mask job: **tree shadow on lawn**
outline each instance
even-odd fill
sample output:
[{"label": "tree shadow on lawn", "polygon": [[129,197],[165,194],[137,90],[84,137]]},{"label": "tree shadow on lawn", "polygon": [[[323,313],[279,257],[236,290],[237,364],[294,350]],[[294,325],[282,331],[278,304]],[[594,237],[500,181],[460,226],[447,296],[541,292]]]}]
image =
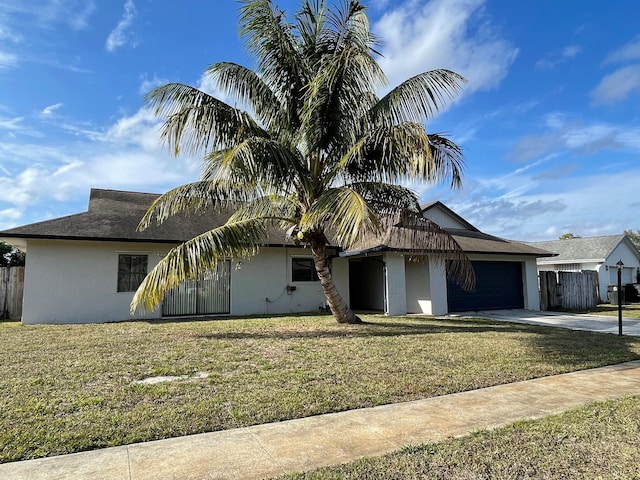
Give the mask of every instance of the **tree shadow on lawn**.
[{"label": "tree shadow on lawn", "polygon": [[359,338],[392,337],[453,334],[514,333],[523,335],[523,340],[542,350],[554,363],[569,364],[598,358],[597,363],[603,365],[640,359],[640,339],[606,333],[575,330],[558,327],[551,327],[472,318],[458,319],[426,318],[414,317],[409,321],[401,320],[365,321],[361,324],[338,327],[334,330],[320,327],[314,330],[242,331],[215,332],[204,334],[195,334],[198,338],[212,340],[276,339]]},{"label": "tree shadow on lawn", "polygon": [[[417,318],[412,322],[400,321],[389,321],[378,322],[364,321],[360,324],[346,325],[336,325],[336,329],[328,329],[320,326],[316,329],[309,330],[281,329],[270,331],[266,330],[256,331],[234,331],[216,332],[194,335],[199,338],[210,339],[300,339],[327,338],[359,338],[382,337],[393,337],[458,333],[505,332],[519,332],[526,331],[527,326],[516,324],[496,324],[486,320],[470,321],[465,320],[465,324],[453,325],[450,320],[442,319],[421,319]],[[421,320],[425,323],[415,322]]]},{"label": "tree shadow on lawn", "polygon": [[[320,325],[314,329],[297,330],[280,326],[269,332],[267,323],[257,332],[243,325],[236,330],[226,330],[231,322],[238,320],[252,320],[265,319],[264,314],[246,317],[211,317],[171,319],[152,319],[144,321],[151,324],[181,323],[188,321],[202,322],[211,321],[213,331],[218,322],[225,324],[225,331],[214,331],[202,334],[194,333],[192,337],[207,340],[279,340],[402,337],[455,334],[511,333],[523,335],[523,341],[542,351],[549,361],[557,365],[574,365],[578,363],[588,363],[588,366],[600,366],[640,359],[640,339],[626,336],[620,337],[612,334],[568,329],[560,327],[543,326],[469,317],[447,318],[413,316],[392,318],[381,315],[370,315],[371,320],[365,320],[361,324],[347,325],[335,325],[334,329]],[[315,312],[295,314],[295,317],[326,317],[326,315]],[[268,318],[288,318],[292,314],[270,315]],[[497,343],[495,348],[502,348]]]}]

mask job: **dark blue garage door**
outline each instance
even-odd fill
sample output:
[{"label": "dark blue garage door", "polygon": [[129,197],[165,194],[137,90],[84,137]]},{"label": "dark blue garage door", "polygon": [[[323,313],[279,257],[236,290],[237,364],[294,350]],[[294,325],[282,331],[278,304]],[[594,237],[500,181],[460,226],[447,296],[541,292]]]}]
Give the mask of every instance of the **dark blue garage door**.
[{"label": "dark blue garage door", "polygon": [[522,262],[490,262],[474,261],[472,263],[476,276],[476,292],[466,292],[452,282],[448,282],[448,304],[449,312],[455,312],[500,309],[523,308],[524,304],[522,273]]}]

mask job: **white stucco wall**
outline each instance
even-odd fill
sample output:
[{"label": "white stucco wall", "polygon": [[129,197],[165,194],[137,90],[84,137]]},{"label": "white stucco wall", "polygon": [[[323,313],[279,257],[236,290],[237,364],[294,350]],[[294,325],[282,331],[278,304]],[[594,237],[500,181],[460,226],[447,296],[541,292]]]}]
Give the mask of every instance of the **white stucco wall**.
[{"label": "white stucco wall", "polygon": [[604,262],[606,266],[608,266],[609,275],[606,281],[611,284],[617,284],[617,263],[621,260],[624,264],[622,271],[622,284],[635,283],[636,281],[636,274],[637,270],[640,266],[640,261],[625,242],[621,242],[611,253]]},{"label": "white stucco wall", "polygon": [[[129,308],[134,292],[117,292],[118,254],[148,254],[148,270],[152,269],[169,249],[169,245],[138,243],[71,241],[29,240],[25,280],[22,321],[26,324],[51,323],[79,323],[119,321],[131,319]],[[254,258],[232,263],[231,278],[231,315],[240,315],[316,311],[325,303],[319,282],[293,282],[291,276],[291,257],[310,257],[308,249],[265,248]],[[348,265],[341,264],[333,274],[340,286],[348,285]],[[154,313],[136,314],[138,318],[160,318],[161,312],[159,308]],[[286,285],[295,286],[295,291],[287,291]]]},{"label": "white stucco wall", "polygon": [[468,229],[468,226],[458,220],[447,212],[436,206],[427,210],[423,212],[424,217],[434,222],[443,228],[462,229]]},{"label": "white stucco wall", "polygon": [[415,313],[431,315],[442,315],[446,314],[448,310],[447,303],[447,288],[446,273],[443,261],[428,257],[425,261],[417,263],[405,260],[406,284],[406,297],[407,313]]},{"label": "white stucco wall", "polygon": [[428,258],[421,262],[410,262],[405,259],[406,287],[406,297],[407,313],[414,313],[431,314],[431,303],[430,280]]},{"label": "white stucco wall", "polygon": [[[133,296],[133,292],[117,292],[118,255],[121,253],[148,254],[148,269],[153,268],[166,251],[168,247],[151,244],[137,244],[72,241],[29,240],[26,261],[22,322],[26,324],[51,323],[77,323],[104,322],[130,319],[129,306]],[[158,318],[161,312],[157,311],[150,314],[140,315],[146,318]]]},{"label": "white stucco wall", "polygon": [[331,262],[331,268],[333,280],[338,291],[348,306],[350,304],[349,277],[349,258],[333,258]]},{"label": "white stucco wall", "polygon": [[385,313],[389,315],[405,315],[407,311],[406,278],[405,271],[405,259],[403,255],[396,253],[387,253],[383,255],[386,271],[385,279],[386,299]]},{"label": "white stucco wall", "polygon": [[[169,245],[138,243],[73,241],[29,240],[22,319],[24,324],[51,323],[77,323],[119,321],[130,319],[129,307],[134,292],[117,292],[118,254],[148,254],[148,269],[152,269],[169,249]],[[238,262],[232,262],[230,304],[231,315],[315,312],[326,303],[319,281],[293,282],[291,276],[291,261],[293,257],[311,257],[309,250],[298,248],[264,248],[258,256]],[[402,254],[388,253],[383,256],[386,267],[386,312],[391,315],[402,315],[408,312],[441,315],[447,313],[446,277],[443,263],[432,259],[416,264],[407,261]],[[539,300],[535,259],[521,257],[486,255],[471,255],[470,260],[523,261],[523,277],[525,309],[539,310]],[[349,259],[337,258],[332,261],[332,271],[336,285],[349,305]],[[158,310],[149,314],[138,314],[137,317],[159,318],[162,313]],[[296,287],[288,290],[287,286]]]},{"label": "white stucco wall", "polygon": [[[291,276],[291,258],[296,257],[304,257],[311,258],[309,250],[300,248],[263,248],[259,255],[242,261],[239,269],[237,261],[232,265],[231,280],[231,315],[269,314],[274,313],[295,313],[313,311],[318,311],[320,306],[325,306],[325,299],[319,281],[305,282],[293,282]],[[345,281],[343,277],[346,276],[348,285],[348,271],[338,267],[338,271],[332,272],[335,279],[342,285]],[[287,285],[295,287],[294,291],[287,291]]]}]

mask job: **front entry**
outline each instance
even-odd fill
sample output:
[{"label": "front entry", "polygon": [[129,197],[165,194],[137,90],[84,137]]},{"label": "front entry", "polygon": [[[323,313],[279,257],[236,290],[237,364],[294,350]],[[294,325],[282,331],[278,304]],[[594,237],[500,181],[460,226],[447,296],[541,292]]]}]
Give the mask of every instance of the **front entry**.
[{"label": "front entry", "polygon": [[385,312],[385,264],[382,256],[369,256],[360,258],[352,258],[349,262],[349,288],[350,308],[354,310],[363,310]]},{"label": "front entry", "polygon": [[199,279],[184,282],[174,289],[167,292],[162,306],[162,316],[180,316],[226,314],[230,313],[230,261],[220,261],[215,271],[209,272]]}]

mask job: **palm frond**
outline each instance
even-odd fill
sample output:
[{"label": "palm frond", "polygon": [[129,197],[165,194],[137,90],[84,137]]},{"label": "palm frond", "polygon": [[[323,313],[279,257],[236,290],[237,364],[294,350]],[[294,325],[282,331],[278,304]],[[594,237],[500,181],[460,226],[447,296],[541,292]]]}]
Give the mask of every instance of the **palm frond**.
[{"label": "palm frond", "polygon": [[450,178],[453,185],[460,185],[463,163],[460,149],[452,142],[441,136],[427,134],[422,124],[407,122],[396,125],[379,127],[368,132],[354,144],[342,158],[336,168],[337,173],[355,181],[366,180],[375,180],[391,183],[401,180],[417,180],[432,183],[441,183]]},{"label": "palm frond", "polygon": [[385,95],[371,110],[371,120],[374,125],[387,125],[408,122],[420,123],[433,116],[437,112],[443,108],[448,101],[454,98],[462,88],[467,79],[456,73],[445,69],[438,69],[419,74],[405,81]]},{"label": "palm frond", "polygon": [[148,209],[138,226],[139,231],[143,230],[154,224],[160,224],[170,217],[180,213],[187,215],[197,213],[225,213],[232,210],[240,203],[248,201],[250,197],[250,192],[243,190],[230,191],[223,188],[215,182],[204,180],[183,185],[166,192],[157,198]]},{"label": "palm frond", "polygon": [[245,38],[247,50],[254,55],[257,61],[259,71],[265,83],[269,86],[283,106],[288,123],[294,131],[299,124],[298,99],[309,78],[310,72],[303,57],[300,53],[297,39],[293,33],[295,26],[287,22],[285,12],[280,10],[269,0],[242,0],[240,19],[240,35]]},{"label": "palm frond", "polygon": [[268,135],[253,119],[250,115],[237,109],[194,87],[177,83],[171,83],[152,90],[145,98],[146,103],[150,106],[155,114],[166,119],[161,131],[162,139],[176,157],[182,149],[189,154],[195,155],[230,147],[251,136],[260,136],[267,137]]},{"label": "palm frond", "polygon": [[346,187],[327,189],[311,207],[308,211],[304,212],[300,221],[300,228],[305,231],[321,230],[328,229],[332,231],[336,242],[341,246],[348,247],[357,241],[361,235],[375,235],[381,233],[381,225],[379,216],[363,196],[354,189]]},{"label": "palm frond", "polygon": [[299,223],[299,205],[293,196],[285,196],[272,194],[260,197],[248,202],[243,203],[239,205],[229,219],[230,222],[235,222],[253,219],[261,219],[269,223],[276,224],[281,230],[285,230]]},{"label": "palm frond", "polygon": [[250,105],[255,112],[258,120],[268,130],[278,118],[281,108],[280,101],[258,74],[252,70],[231,62],[221,62],[209,66],[205,71],[217,84],[220,89],[232,95],[234,99],[242,104]]},{"label": "palm frond", "polygon": [[362,235],[359,239],[351,248],[356,251],[365,251],[383,247],[406,253],[410,261],[420,262],[429,258],[433,260],[439,259],[446,263],[448,277],[457,283],[464,289],[470,291],[475,289],[475,273],[471,263],[466,254],[450,234],[434,222],[424,217],[421,212],[407,210],[386,216],[381,219],[383,235]]},{"label": "palm frond", "polygon": [[406,210],[416,212],[420,211],[420,207],[418,198],[415,192],[401,185],[379,182],[357,182],[346,185],[350,188],[359,193],[376,212],[382,217],[397,214]]},{"label": "palm frond", "polygon": [[214,177],[217,181],[224,182],[234,181],[239,187],[244,184],[266,192],[289,192],[293,189],[305,189],[309,178],[309,173],[297,152],[292,151],[280,142],[260,137],[253,137],[245,140],[234,147],[220,154],[216,152],[208,157],[208,161],[217,163],[217,169]]},{"label": "palm frond", "polygon": [[327,14],[326,2],[323,0],[305,0],[296,16],[297,24],[297,28],[299,32],[301,52],[308,64],[315,64],[320,58],[326,50],[325,44],[326,40],[325,29]]},{"label": "palm frond", "polygon": [[328,153],[336,152],[357,140],[357,132],[360,118],[364,116],[370,105],[361,99],[369,97],[375,89],[386,81],[384,74],[373,56],[375,40],[369,30],[369,24],[363,8],[358,1],[353,0],[343,2],[342,8],[328,12],[328,22],[322,33],[324,53],[314,67],[314,77],[307,85],[302,113],[302,128],[306,133],[305,141],[309,144],[311,150],[322,150]]},{"label": "palm frond", "polygon": [[439,134],[428,134],[429,144],[431,148],[431,156],[433,159],[433,164],[432,169],[440,174],[434,177],[443,179],[450,178],[451,182],[450,186],[455,189],[462,187],[462,175],[464,168],[464,162],[462,150],[459,146],[449,139]]},{"label": "palm frond", "polygon": [[219,261],[228,258],[240,258],[253,256],[258,253],[260,245],[265,244],[267,237],[267,230],[263,221],[254,219],[237,222],[228,222],[224,225],[204,233],[170,250],[168,254],[151,270],[136,292],[131,303],[131,310],[132,314],[139,309],[146,312],[151,312],[161,304],[167,290],[177,287],[181,282],[198,278],[207,272],[215,270]]}]

